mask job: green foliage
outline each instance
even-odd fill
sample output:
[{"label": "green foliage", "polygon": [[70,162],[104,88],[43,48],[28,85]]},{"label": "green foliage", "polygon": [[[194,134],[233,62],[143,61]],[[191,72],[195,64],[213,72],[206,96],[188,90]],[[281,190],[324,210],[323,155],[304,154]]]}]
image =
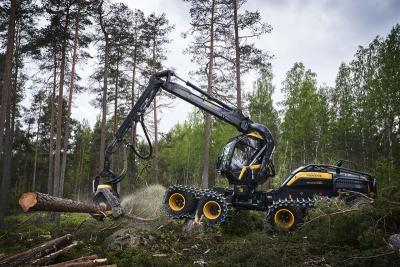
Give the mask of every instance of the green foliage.
[{"label": "green foliage", "polygon": [[273,94],[275,90],[274,86],[272,84],[272,80],[273,76],[271,68],[262,68],[260,76],[255,83],[253,92],[249,94],[248,98],[249,102],[249,112],[252,120],[256,122],[267,126],[271,132],[277,143],[278,141],[279,134],[278,130],[279,122],[278,113],[275,108],[273,104]]},{"label": "green foliage", "polygon": [[325,104],[323,96],[317,89],[316,74],[310,70],[306,70],[305,66],[301,63],[295,63],[293,67],[287,74],[286,80],[284,81],[282,90],[285,95],[285,100],[281,103],[283,115],[280,134],[279,174],[280,180],[284,179],[287,173],[301,165],[317,161],[320,157],[322,136],[325,131],[324,127],[324,123],[328,120],[325,108]]},{"label": "green foliage", "polygon": [[[379,197],[373,204],[361,204],[357,206],[350,207],[345,205],[339,200],[327,200],[321,199],[317,204],[317,208],[310,211],[308,216],[309,221],[295,234],[299,236],[305,236],[310,244],[319,244],[310,249],[314,255],[324,255],[328,262],[337,263],[344,262],[353,266],[372,266],[381,265],[386,263],[390,266],[395,266],[399,261],[396,255],[389,254],[388,258],[373,257],[373,256],[392,252],[387,245],[387,239],[389,235],[400,231],[400,203],[395,203],[383,197]],[[340,248],[342,253],[340,259],[333,253],[328,252],[333,248]],[[362,260],[356,258],[361,256]],[[399,186],[395,186],[397,191]]]}]

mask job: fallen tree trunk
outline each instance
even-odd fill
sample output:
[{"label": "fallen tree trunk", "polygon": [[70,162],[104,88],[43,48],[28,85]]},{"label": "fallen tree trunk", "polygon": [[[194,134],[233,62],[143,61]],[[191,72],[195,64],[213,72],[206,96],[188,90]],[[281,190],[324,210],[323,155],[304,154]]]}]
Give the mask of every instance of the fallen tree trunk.
[{"label": "fallen tree trunk", "polygon": [[53,240],[47,242],[43,244],[28,250],[6,258],[0,261],[0,266],[7,266],[11,267],[14,266],[18,266],[25,263],[31,262],[37,259],[54,252],[72,243],[73,238],[71,234],[68,234]]},{"label": "fallen tree trunk", "polygon": [[25,192],[20,196],[19,200],[19,204],[21,208],[24,212],[37,211],[67,212],[82,213],[103,213],[105,210],[105,206],[98,205],[86,203],[81,202],[68,199],[65,199],[38,192]]},{"label": "fallen tree trunk", "polygon": [[58,266],[67,267],[88,267],[99,266],[103,266],[107,264],[107,258],[100,258],[102,259],[97,259],[82,261],[68,262],[64,264],[63,263],[59,263],[62,264]]},{"label": "fallen tree trunk", "polygon": [[31,262],[31,265],[38,266],[44,266],[52,262],[59,256],[66,253],[67,252],[78,244],[79,243],[75,242],[57,251],[42,257]]},{"label": "fallen tree trunk", "polygon": [[50,265],[47,266],[51,267],[63,267],[71,265],[76,263],[88,261],[98,259],[98,256],[96,255],[89,255],[91,256],[86,256],[82,257],[67,261],[54,264]]}]

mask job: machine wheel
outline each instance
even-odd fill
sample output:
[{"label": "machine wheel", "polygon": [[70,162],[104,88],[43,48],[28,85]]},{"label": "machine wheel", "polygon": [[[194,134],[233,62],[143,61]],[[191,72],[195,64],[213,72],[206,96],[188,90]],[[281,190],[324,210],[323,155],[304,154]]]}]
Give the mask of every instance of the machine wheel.
[{"label": "machine wheel", "polygon": [[273,228],[279,230],[290,231],[296,228],[297,225],[302,222],[303,216],[301,210],[294,207],[284,206],[281,206],[277,207],[273,207],[268,211],[267,216],[267,222],[270,223]]},{"label": "machine wheel", "polygon": [[200,199],[197,207],[198,217],[202,216],[206,220],[208,225],[211,226],[219,224],[225,220],[228,212],[228,207],[224,197],[222,195],[215,192],[208,192]]},{"label": "machine wheel", "polygon": [[164,198],[164,208],[168,215],[174,218],[182,218],[187,217],[195,211],[196,205],[197,200],[194,195],[190,192],[185,187],[177,186],[170,186],[167,191]]}]

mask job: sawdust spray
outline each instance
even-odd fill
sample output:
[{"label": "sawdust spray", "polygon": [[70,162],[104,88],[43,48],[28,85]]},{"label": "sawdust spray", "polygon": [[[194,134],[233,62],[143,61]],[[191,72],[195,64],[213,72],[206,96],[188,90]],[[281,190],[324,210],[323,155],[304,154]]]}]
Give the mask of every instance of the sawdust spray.
[{"label": "sawdust spray", "polygon": [[132,194],[124,198],[121,203],[124,213],[133,215],[138,216],[144,218],[156,218],[160,217],[163,213],[163,198],[166,190],[164,186],[158,184],[154,184],[140,189]]}]

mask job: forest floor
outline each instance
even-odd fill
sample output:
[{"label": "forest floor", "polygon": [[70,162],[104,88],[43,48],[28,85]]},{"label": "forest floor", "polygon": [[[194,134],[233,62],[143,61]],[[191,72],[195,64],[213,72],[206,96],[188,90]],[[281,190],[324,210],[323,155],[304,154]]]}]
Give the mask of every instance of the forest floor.
[{"label": "forest floor", "polygon": [[295,231],[290,233],[273,231],[265,225],[265,214],[260,212],[240,212],[230,213],[227,222],[218,227],[206,228],[200,231],[186,231],[187,222],[171,220],[163,216],[153,222],[143,222],[125,219],[97,221],[88,215],[62,215],[60,227],[56,227],[47,221],[47,215],[43,213],[9,216],[6,221],[7,227],[0,231],[0,254],[11,255],[70,232],[79,244],[61,258],[60,261],[95,254],[105,257],[112,263],[122,266],[400,266],[400,256],[389,245],[387,241],[390,235],[400,232],[400,203],[379,198],[366,208],[355,209],[343,208],[335,201],[318,205],[316,210],[310,213],[310,221]]}]

